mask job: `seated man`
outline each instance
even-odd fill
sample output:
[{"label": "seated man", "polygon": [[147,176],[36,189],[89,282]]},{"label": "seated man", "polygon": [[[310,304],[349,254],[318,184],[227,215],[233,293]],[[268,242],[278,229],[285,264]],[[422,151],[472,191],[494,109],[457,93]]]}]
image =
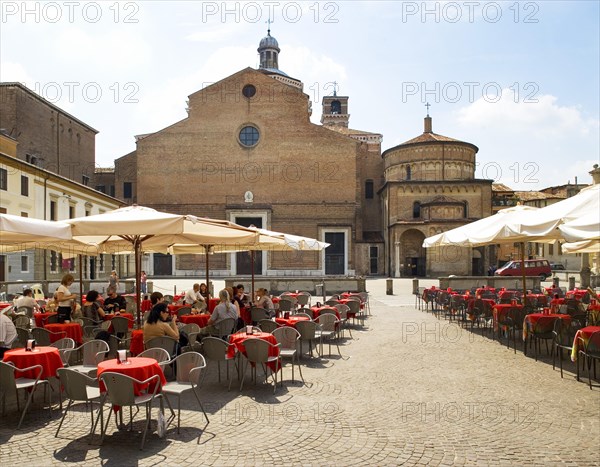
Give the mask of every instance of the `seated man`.
[{"label": "seated man", "polygon": [[5,352],[10,349],[17,338],[17,333],[16,328],[12,320],[4,313],[0,313],[0,361],[3,357]]},{"label": "seated man", "polygon": [[207,306],[204,298],[200,292],[200,284],[197,283],[193,284],[193,288],[187,291],[184,298],[184,305],[190,305],[194,308],[202,309],[206,309]]},{"label": "seated man", "polygon": [[27,307],[31,308],[35,311],[40,311],[40,308],[37,302],[33,297],[33,292],[30,288],[23,290],[23,295],[18,298],[15,302],[15,306],[18,310],[19,307]]},{"label": "seated man", "polygon": [[109,313],[115,313],[121,310],[126,310],[126,300],[122,296],[117,293],[116,288],[110,287],[107,291],[107,297],[104,301],[104,310]]}]

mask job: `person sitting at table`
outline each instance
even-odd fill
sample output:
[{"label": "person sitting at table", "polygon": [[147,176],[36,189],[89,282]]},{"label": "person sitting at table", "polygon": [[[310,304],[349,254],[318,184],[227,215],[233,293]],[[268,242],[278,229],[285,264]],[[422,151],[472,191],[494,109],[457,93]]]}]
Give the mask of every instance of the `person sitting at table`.
[{"label": "person sitting at table", "polygon": [[257,300],[254,306],[265,309],[272,313],[275,308],[273,303],[268,293],[267,289],[263,288],[259,288],[257,291]]},{"label": "person sitting at table", "polygon": [[102,321],[106,315],[104,311],[96,301],[98,300],[99,294],[96,290],[90,290],[86,295],[85,300],[82,311],[84,317],[90,319],[96,323],[98,323]]},{"label": "person sitting at table", "polygon": [[171,316],[169,312],[167,303],[159,302],[150,310],[148,317],[143,327],[143,339],[145,344],[154,337],[169,336],[179,341],[180,337],[180,333],[176,323],[177,319],[176,315]]},{"label": "person sitting at table", "polygon": [[107,297],[104,301],[104,310],[109,313],[115,313],[126,309],[126,300],[119,294],[117,292],[116,288],[111,287],[107,291]]},{"label": "person sitting at table", "polygon": [[56,300],[58,303],[57,313],[59,322],[62,323],[71,319],[72,301],[77,299],[77,295],[70,293],[69,287],[74,283],[74,277],[70,274],[65,274],[62,279],[61,283],[56,292]]},{"label": "person sitting at table", "polygon": [[23,295],[16,299],[14,306],[18,309],[20,307],[28,307],[32,309],[37,312],[41,311],[38,303],[33,297],[33,290],[28,288],[23,291]]},{"label": "person sitting at table", "polygon": [[236,301],[236,294],[233,287],[226,287],[225,290],[229,293],[230,301],[234,306],[237,312],[237,321],[236,330],[242,329],[246,325],[241,317],[241,309],[243,307],[237,299]]},{"label": "person sitting at table", "polygon": [[200,286],[200,293],[204,298],[206,303],[208,303],[212,298],[207,286],[205,283],[201,283]]},{"label": "person sitting at table", "polygon": [[[224,289],[219,292],[219,303],[215,308],[208,321],[207,326],[201,329],[201,334],[216,334],[217,330],[215,325],[227,318],[233,318],[237,322],[239,319],[239,311],[231,300],[230,295],[227,289]],[[236,329],[239,329],[236,325]]]},{"label": "person sitting at table", "polygon": [[162,293],[157,291],[155,292],[154,292],[150,295],[150,299],[152,306],[156,305],[158,303],[162,302],[164,299],[164,297]]},{"label": "person sitting at table", "polygon": [[0,359],[1,361],[6,351],[11,349],[13,342],[15,342],[18,336],[17,333],[16,328],[12,320],[5,314],[1,312],[0,317]]},{"label": "person sitting at table", "polygon": [[204,298],[200,292],[200,284],[194,283],[192,288],[185,293],[184,300],[184,305],[189,305],[193,308],[206,309],[207,305]]},{"label": "person sitting at table", "polygon": [[243,284],[238,284],[236,287],[236,296],[238,300],[237,300],[241,307],[244,307],[248,305],[248,296],[245,292],[245,288],[244,288]]}]

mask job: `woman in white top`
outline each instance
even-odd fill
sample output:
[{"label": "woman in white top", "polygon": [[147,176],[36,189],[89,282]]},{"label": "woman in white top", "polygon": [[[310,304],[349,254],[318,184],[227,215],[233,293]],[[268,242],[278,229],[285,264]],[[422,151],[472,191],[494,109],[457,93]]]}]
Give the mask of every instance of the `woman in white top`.
[{"label": "woman in white top", "polygon": [[77,295],[70,293],[69,287],[74,283],[74,278],[71,274],[67,274],[62,277],[61,283],[56,292],[56,300],[58,304],[58,308],[57,310],[59,322],[70,321],[73,301],[77,298]]}]

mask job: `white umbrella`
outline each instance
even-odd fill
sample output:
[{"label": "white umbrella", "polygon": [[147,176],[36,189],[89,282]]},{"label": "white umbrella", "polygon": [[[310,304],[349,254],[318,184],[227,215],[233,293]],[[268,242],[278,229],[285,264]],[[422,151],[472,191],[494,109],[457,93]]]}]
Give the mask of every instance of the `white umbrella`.
[{"label": "white umbrella", "polygon": [[[594,223],[591,216],[597,216],[600,211],[600,185],[596,184],[583,189],[576,195],[540,209],[531,215],[521,219],[516,219],[509,227],[514,233],[513,239],[522,236],[528,237],[532,241],[559,239],[565,238],[561,225],[571,222],[577,227],[577,220],[582,219],[588,223],[587,232],[592,234],[599,231],[598,220]],[[575,235],[567,239],[574,241],[586,240],[594,237],[579,237]],[[570,236],[568,226],[566,232]],[[580,234],[582,229],[577,229]]]},{"label": "white umbrella", "polygon": [[[173,254],[194,254],[227,253],[247,251],[251,251],[252,291],[252,295],[254,298],[254,251],[320,251],[328,247],[330,244],[311,238],[253,227],[247,227],[256,232],[258,236],[256,242],[244,244],[240,243],[227,245],[223,244],[218,245],[180,244],[176,244],[169,248],[169,252]],[[208,255],[206,261],[207,272],[206,270],[208,284]]]},{"label": "white umbrella", "polygon": [[19,245],[32,242],[54,242],[64,240],[70,240],[72,237],[70,224],[54,221],[49,221],[6,214],[0,214],[0,245]]},{"label": "white umbrella", "polygon": [[562,244],[562,251],[565,253],[595,253],[600,255],[600,240],[596,239],[597,240],[587,240],[576,242],[571,242]]},{"label": "white umbrella", "polygon": [[569,242],[577,242],[595,240],[600,240],[600,210],[596,210],[595,212],[591,212],[579,218],[571,220],[559,226],[559,229],[562,233],[563,238]]},{"label": "white umbrella", "polygon": [[133,205],[98,215],[76,218],[67,221],[72,227],[72,233],[75,239],[84,242],[91,241],[98,244],[105,252],[135,252],[136,286],[136,298],[139,323],[141,251],[166,251],[169,246],[176,243],[209,243],[214,244],[229,243],[252,243],[256,237],[256,232],[236,225],[225,225],[219,221],[215,221],[190,216],[165,213],[141,206]]}]

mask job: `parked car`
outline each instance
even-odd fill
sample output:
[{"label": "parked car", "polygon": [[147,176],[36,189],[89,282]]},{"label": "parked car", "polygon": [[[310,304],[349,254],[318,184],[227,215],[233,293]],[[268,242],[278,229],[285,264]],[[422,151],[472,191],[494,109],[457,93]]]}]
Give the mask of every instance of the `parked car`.
[{"label": "parked car", "polygon": [[[525,260],[525,276],[538,276],[543,280],[552,275],[550,264],[546,259],[536,259],[532,260]],[[521,267],[521,260],[511,261],[495,271],[495,275],[504,276],[522,276]]]},{"label": "parked car", "polygon": [[555,263],[551,262],[550,264],[551,270],[555,271],[556,270],[565,270],[565,266],[561,263]]}]

